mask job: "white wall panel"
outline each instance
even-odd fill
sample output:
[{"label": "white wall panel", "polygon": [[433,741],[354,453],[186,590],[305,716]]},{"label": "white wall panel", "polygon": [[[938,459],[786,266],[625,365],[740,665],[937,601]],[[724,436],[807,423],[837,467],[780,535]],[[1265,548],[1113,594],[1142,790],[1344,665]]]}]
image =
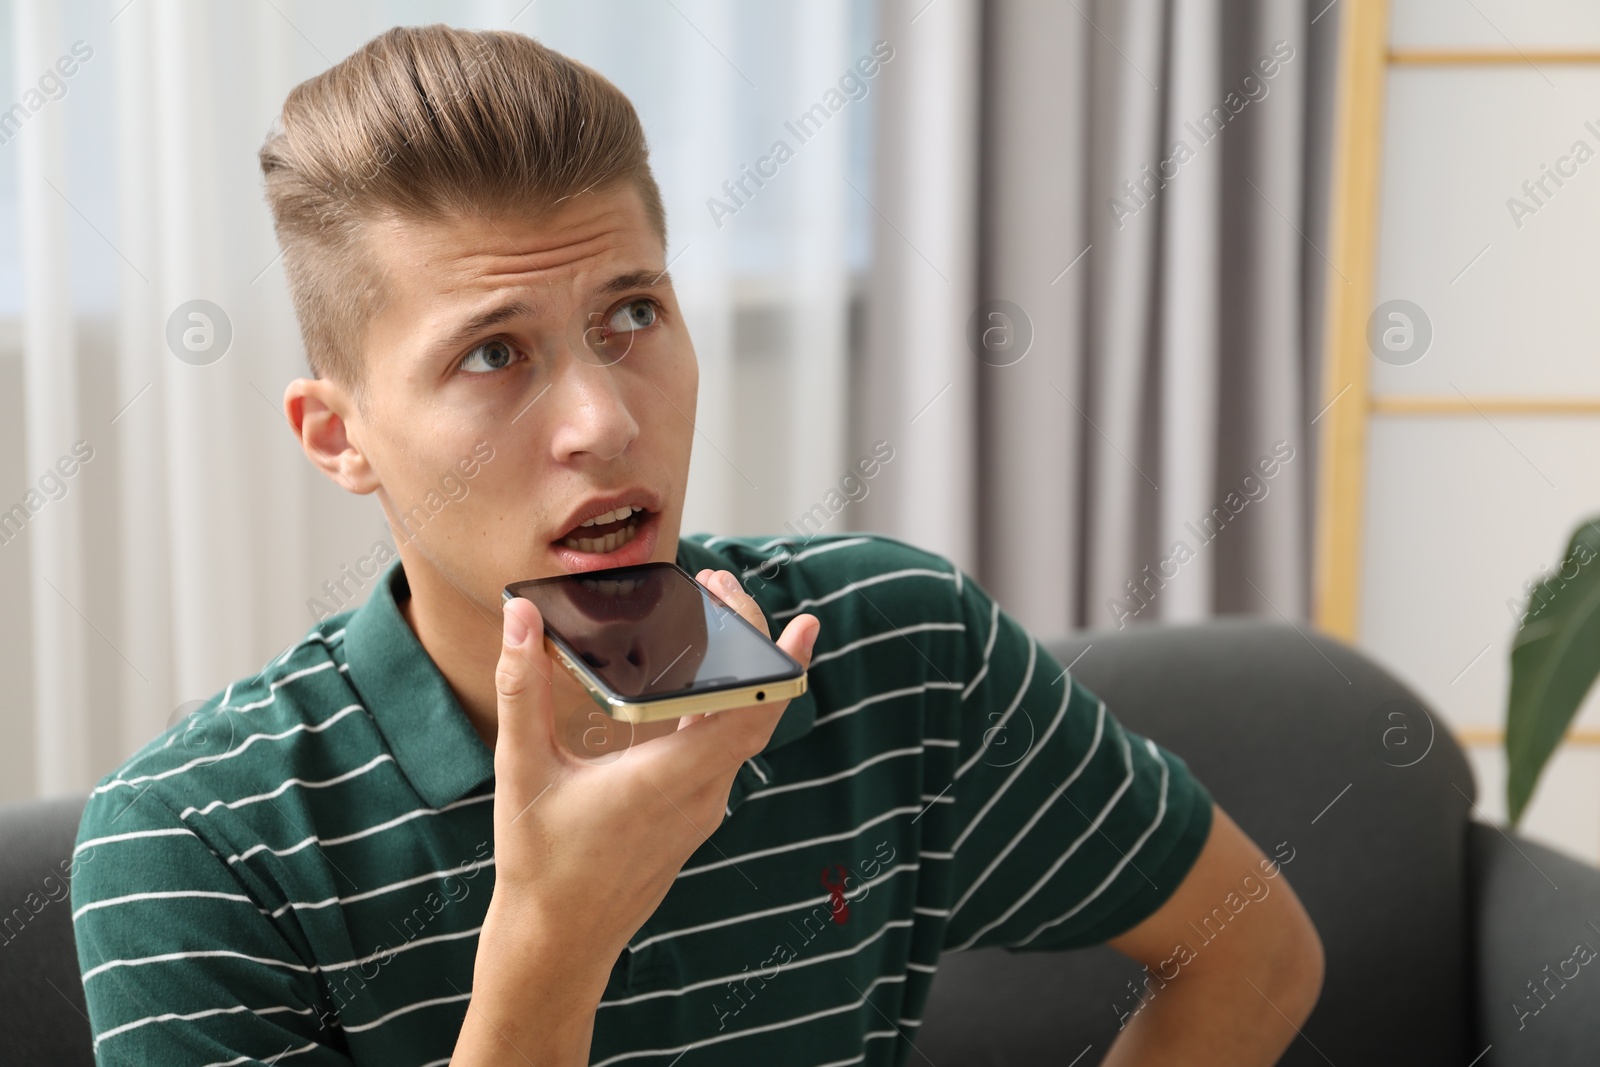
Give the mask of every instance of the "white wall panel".
[{"label": "white wall panel", "polygon": [[[1492,424],[1475,416],[1455,418],[1378,417],[1372,426],[1362,591],[1361,644],[1399,672],[1461,726],[1490,727],[1503,723],[1511,642],[1518,624],[1506,602],[1521,597],[1524,582],[1558,563],[1570,531],[1583,519],[1600,513],[1600,476],[1591,459],[1600,449],[1600,420],[1495,417]],[[1486,644],[1491,650],[1461,675]],[[1600,726],[1592,705],[1585,721]]]},{"label": "white wall panel", "polygon": [[1521,49],[1600,47],[1600,7],[1591,0],[1440,0],[1392,0],[1390,42],[1396,47],[1506,49],[1509,41]]},{"label": "white wall panel", "polygon": [[[1509,681],[1509,654],[1518,624],[1506,602],[1521,598],[1524,581],[1557,564],[1573,526],[1600,511],[1600,477],[1591,458],[1600,451],[1600,420],[1495,417],[1492,425],[1480,417],[1422,418],[1379,417],[1374,420],[1370,442],[1359,645],[1409,684],[1455,728],[1496,728],[1503,725]],[[1589,829],[1600,817],[1600,774],[1587,781],[1540,788],[1538,823],[1545,838],[1591,860],[1600,859],[1600,835]],[[1503,818],[1503,767],[1494,778],[1478,776],[1480,797],[1491,799]],[[1578,716],[1580,726],[1600,727],[1600,699],[1593,693]]]},{"label": "white wall panel", "polygon": [[[1600,66],[1550,68],[1557,90],[1529,67],[1398,68],[1390,73],[1384,151],[1380,254],[1374,305],[1399,297],[1419,305],[1433,323],[1433,343],[1425,356],[1404,367],[1373,360],[1373,390],[1381,393],[1480,394],[1600,395],[1600,298],[1600,155]],[[1573,175],[1559,187],[1547,176],[1581,139],[1594,158],[1560,164]],[[1536,211],[1514,218],[1506,203],[1513,196]],[[1521,187],[1543,178],[1547,194],[1535,189],[1541,207]]]},{"label": "white wall panel", "polygon": [[[1600,63],[1550,63],[1544,53],[1600,52],[1600,6],[1588,0],[1394,0],[1390,8],[1390,47],[1406,52],[1494,52],[1510,62],[1463,64],[1392,63],[1386,87],[1379,253],[1372,304],[1403,298],[1420,306],[1434,335],[1426,356],[1402,367],[1373,359],[1371,387],[1376,396],[1600,398],[1600,265],[1592,251],[1600,242]],[[1510,655],[1524,583],[1558,564],[1573,526],[1600,512],[1600,479],[1591,458],[1600,451],[1600,418],[1511,416],[1488,414],[1373,417],[1368,445],[1358,643],[1420,692],[1453,728],[1491,734],[1504,725]],[[1568,744],[1549,763],[1521,827],[1530,837],[1600,862],[1600,748]],[[1483,817],[1504,820],[1505,760],[1498,742],[1470,747]],[[1583,729],[1600,728],[1600,699],[1591,693],[1577,719]]]}]

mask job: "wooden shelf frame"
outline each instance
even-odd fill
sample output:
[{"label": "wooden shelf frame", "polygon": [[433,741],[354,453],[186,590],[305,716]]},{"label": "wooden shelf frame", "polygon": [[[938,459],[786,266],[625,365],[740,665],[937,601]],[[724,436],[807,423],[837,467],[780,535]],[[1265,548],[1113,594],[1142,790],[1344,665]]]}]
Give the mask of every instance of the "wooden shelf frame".
[{"label": "wooden shelf frame", "polygon": [[1388,64],[1398,66],[1465,66],[1572,65],[1600,65],[1600,50],[1497,50],[1405,49],[1389,49],[1387,56]]},{"label": "wooden shelf frame", "polygon": [[1600,417],[1600,397],[1520,396],[1511,395],[1489,396],[1406,394],[1381,394],[1369,397],[1369,410],[1372,414],[1396,416],[1451,416],[1502,415],[1516,417]]},{"label": "wooden shelf frame", "polygon": [[1348,0],[1341,15],[1329,215],[1329,252],[1322,385],[1325,406],[1318,417],[1320,429],[1313,570],[1313,622],[1321,630],[1350,642],[1356,636],[1364,497],[1367,426],[1370,404],[1370,355],[1365,341],[1376,272],[1384,100],[1388,58],[1388,0]]},{"label": "wooden shelf frame", "polygon": [[[1480,726],[1476,727],[1453,727],[1452,731],[1457,740],[1465,747],[1499,747],[1503,744],[1504,732],[1502,728],[1496,727]],[[1600,728],[1573,728],[1565,735],[1561,743],[1562,746],[1588,747],[1600,747]]]}]

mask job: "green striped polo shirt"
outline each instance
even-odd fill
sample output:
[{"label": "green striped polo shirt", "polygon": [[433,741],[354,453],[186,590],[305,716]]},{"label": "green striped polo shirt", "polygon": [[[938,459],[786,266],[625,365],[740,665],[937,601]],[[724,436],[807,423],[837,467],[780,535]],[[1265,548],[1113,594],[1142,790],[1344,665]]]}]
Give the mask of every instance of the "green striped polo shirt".
[{"label": "green striped polo shirt", "polygon": [[[595,1018],[592,1065],[824,1065],[906,1063],[942,953],[982,946],[1059,950],[1107,941],[1150,915],[1185,877],[1210,831],[1211,798],[1178,757],[1130,731],[982,589],[943,557],[886,537],[842,534],[799,540],[699,536],[680,538],[677,561],[692,574],[707,566],[740,573],[776,633],[802,610],[822,620],[805,695],[790,702],[766,750],[740,767],[722,824],[688,860],[661,904],[615,961]],[[78,838],[72,916],[99,1064],[446,1065],[467,1010],[479,934],[494,883],[493,759],[398,608],[410,591],[396,559],[360,608],[326,618],[254,677],[230,685],[99,783],[88,802]]]}]

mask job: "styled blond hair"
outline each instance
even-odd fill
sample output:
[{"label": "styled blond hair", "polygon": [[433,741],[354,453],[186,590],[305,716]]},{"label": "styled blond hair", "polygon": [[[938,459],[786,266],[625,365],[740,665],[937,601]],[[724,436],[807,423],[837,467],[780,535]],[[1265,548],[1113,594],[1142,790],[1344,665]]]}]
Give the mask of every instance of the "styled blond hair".
[{"label": "styled blond hair", "polygon": [[509,31],[469,31],[440,25],[393,28],[367,42],[346,59],[292,89],[258,156],[310,369],[363,395],[365,378],[360,354],[366,325],[388,300],[382,273],[365,241],[368,225],[379,220],[443,221],[499,212],[538,212],[573,194],[628,181],[639,190],[649,222],[666,247],[665,214],[640,121],[630,101],[606,77],[522,34]]}]

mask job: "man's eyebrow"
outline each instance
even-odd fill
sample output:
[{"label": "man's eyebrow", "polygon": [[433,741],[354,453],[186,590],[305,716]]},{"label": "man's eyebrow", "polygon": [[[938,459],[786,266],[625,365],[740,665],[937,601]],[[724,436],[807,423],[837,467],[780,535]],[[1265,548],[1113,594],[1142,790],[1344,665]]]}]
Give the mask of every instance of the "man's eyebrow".
[{"label": "man's eyebrow", "polygon": [[[481,312],[464,322],[436,343],[435,348],[441,351],[453,349],[468,342],[478,335],[503,323],[520,317],[537,315],[538,308],[525,301],[517,299]],[[597,296],[611,296],[642,288],[672,287],[672,278],[666,270],[641,269],[618,274],[593,290]]]},{"label": "man's eyebrow", "polygon": [[670,274],[664,269],[659,272],[645,269],[627,272],[616,276],[596,289],[596,295],[617,295],[630,289],[663,287],[671,288],[673,284]]},{"label": "man's eyebrow", "polygon": [[512,319],[535,314],[535,308],[523,300],[514,300],[475,315],[455,329],[447,336],[437,341],[434,347],[440,351],[450,350],[464,344],[481,333]]}]

